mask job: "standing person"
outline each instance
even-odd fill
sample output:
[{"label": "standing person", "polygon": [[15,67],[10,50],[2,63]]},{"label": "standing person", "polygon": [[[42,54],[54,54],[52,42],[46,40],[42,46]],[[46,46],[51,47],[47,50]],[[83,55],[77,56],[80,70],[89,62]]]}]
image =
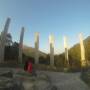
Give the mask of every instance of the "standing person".
[{"label": "standing person", "polygon": [[33,66],[31,61],[28,62],[27,71],[30,73],[32,73],[33,69]]},{"label": "standing person", "polygon": [[28,61],[26,61],[24,66],[24,70],[27,71],[28,63]]},{"label": "standing person", "polygon": [[24,70],[30,73],[34,76],[37,76],[36,71],[31,60],[29,60],[25,62]]}]

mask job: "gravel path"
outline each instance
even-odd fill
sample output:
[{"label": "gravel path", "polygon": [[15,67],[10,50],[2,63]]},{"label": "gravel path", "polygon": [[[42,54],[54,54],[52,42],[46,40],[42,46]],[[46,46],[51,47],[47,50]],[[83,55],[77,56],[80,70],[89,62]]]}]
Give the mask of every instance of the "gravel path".
[{"label": "gravel path", "polygon": [[[80,73],[66,73],[56,72],[42,71],[37,71],[37,74],[41,76],[40,72],[41,73],[44,73],[42,74],[47,75],[50,80],[51,85],[58,87],[56,88],[58,89],[51,89],[54,90],[90,90],[90,89],[80,78]],[[0,69],[1,72],[6,70],[4,70],[4,69]],[[30,86],[29,84],[28,86]],[[41,84],[40,88],[41,86],[42,86]],[[28,88],[27,90],[29,90]],[[42,89],[38,89],[40,90]],[[7,70],[8,72],[8,69]]]},{"label": "gravel path", "polygon": [[58,90],[90,90],[90,89],[80,78],[80,73],[65,73],[55,72],[51,72],[45,71],[47,72],[41,71],[46,74],[50,77],[50,79],[52,84],[58,88]]}]

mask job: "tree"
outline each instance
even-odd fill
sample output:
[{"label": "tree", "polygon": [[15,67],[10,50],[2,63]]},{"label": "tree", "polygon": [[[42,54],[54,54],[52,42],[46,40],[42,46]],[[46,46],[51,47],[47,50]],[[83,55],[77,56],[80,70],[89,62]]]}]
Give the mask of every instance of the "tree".
[{"label": "tree", "polygon": [[10,33],[8,33],[6,39],[6,46],[11,46],[12,44],[12,37]]},{"label": "tree", "polygon": [[[5,47],[6,46],[11,46],[13,42],[12,41],[12,37],[10,33],[8,33],[6,37]],[[1,40],[1,36],[3,35],[3,31],[2,30],[0,37],[0,42]]]}]

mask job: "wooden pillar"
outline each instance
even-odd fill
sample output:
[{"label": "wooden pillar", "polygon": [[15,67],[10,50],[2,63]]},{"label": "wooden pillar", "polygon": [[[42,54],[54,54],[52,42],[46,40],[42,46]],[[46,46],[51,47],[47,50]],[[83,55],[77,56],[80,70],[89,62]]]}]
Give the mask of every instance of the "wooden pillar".
[{"label": "wooden pillar", "polygon": [[50,65],[53,66],[54,66],[54,36],[52,35],[50,35],[49,38],[50,50]]},{"label": "wooden pillar", "polygon": [[81,56],[81,66],[84,67],[86,66],[85,53],[85,49],[83,41],[83,37],[81,33],[79,34],[80,44]]},{"label": "wooden pillar", "polygon": [[39,33],[37,31],[35,34],[35,64],[38,64],[39,62]]},{"label": "wooden pillar", "polygon": [[19,49],[19,58],[18,56],[19,63],[22,63],[22,56],[23,52],[22,51],[23,47],[23,43],[24,33],[24,29],[25,31],[24,27],[22,27],[20,36]]},{"label": "wooden pillar", "polygon": [[65,61],[68,68],[69,65],[69,60],[68,53],[68,49],[67,38],[68,37],[64,36],[64,43],[65,55]]},{"label": "wooden pillar", "polygon": [[0,63],[3,63],[4,61],[4,53],[6,40],[7,35],[10,23],[11,19],[9,18],[7,18],[4,28],[4,29],[1,34],[0,47]]}]

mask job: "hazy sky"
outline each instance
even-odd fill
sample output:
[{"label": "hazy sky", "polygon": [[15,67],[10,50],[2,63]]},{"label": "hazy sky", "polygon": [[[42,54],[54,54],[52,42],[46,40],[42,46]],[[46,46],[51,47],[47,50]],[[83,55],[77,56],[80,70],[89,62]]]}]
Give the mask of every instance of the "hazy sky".
[{"label": "hazy sky", "polygon": [[0,31],[2,31],[7,17],[9,17],[11,18],[11,22],[9,30],[10,33],[12,34],[14,42],[15,41],[19,41],[19,38],[21,27],[24,26],[26,30],[25,32],[24,43],[25,44],[29,46],[34,47],[34,34],[35,32],[39,32],[40,34],[40,50],[47,52],[48,52],[48,47],[49,49],[48,42],[48,37],[50,33],[53,33],[55,37],[55,53],[59,53],[63,51],[63,37],[65,34],[68,38],[68,42],[69,46],[70,47],[76,43],[79,42],[78,35],[81,31],[83,33],[84,37],[86,37],[90,35],[90,0],[0,0]]}]

